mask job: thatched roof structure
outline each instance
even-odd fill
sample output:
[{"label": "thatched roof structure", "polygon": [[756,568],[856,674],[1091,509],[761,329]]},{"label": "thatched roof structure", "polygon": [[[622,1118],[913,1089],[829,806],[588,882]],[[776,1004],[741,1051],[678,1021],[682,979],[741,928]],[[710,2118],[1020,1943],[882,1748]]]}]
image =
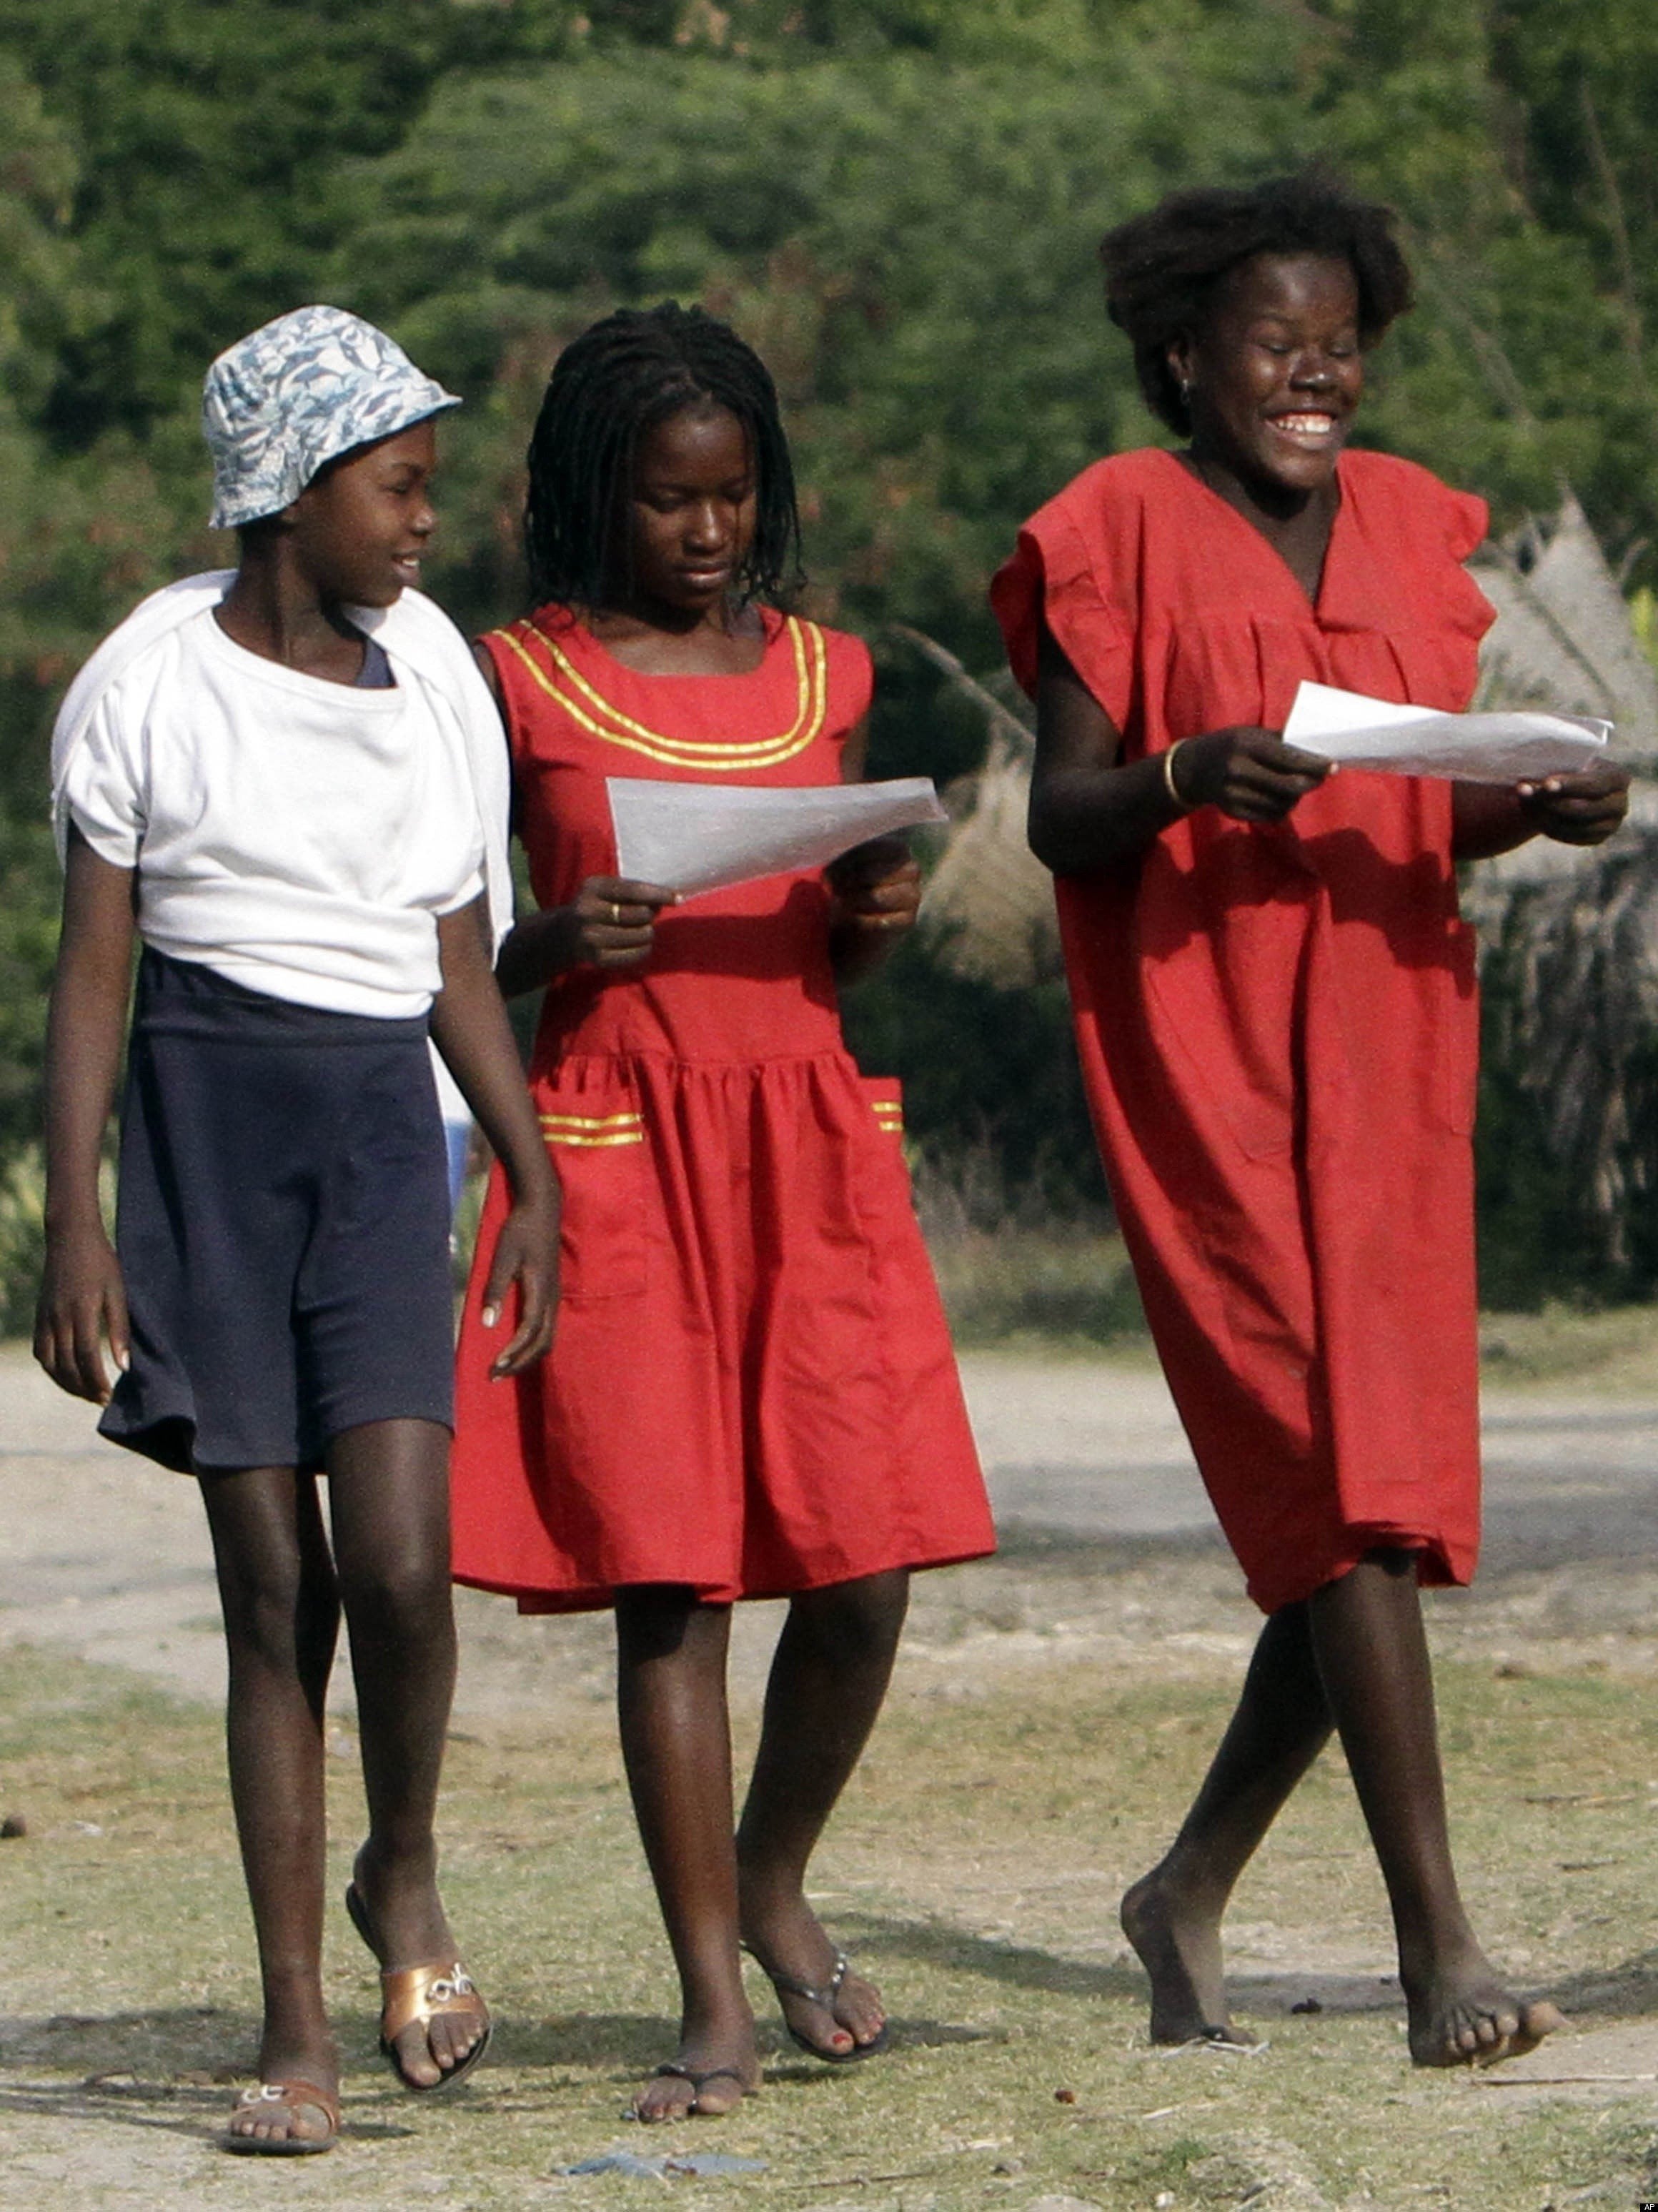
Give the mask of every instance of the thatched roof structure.
[{"label": "thatched roof structure", "polygon": [[[1658,787],[1649,779],[1658,764],[1658,672],[1643,652],[1618,584],[1575,496],[1567,491],[1552,524],[1528,523],[1500,544],[1488,543],[1470,566],[1498,617],[1482,648],[1479,705],[1552,708],[1611,719],[1615,724],[1614,750],[1643,775],[1632,795],[1631,815],[1637,822],[1658,824]],[[1469,909],[1485,929],[1514,884],[1570,877],[1591,898],[1597,861],[1550,841],[1536,840],[1477,872]]]},{"label": "thatched roof structure", "polygon": [[1631,1235],[1631,1208],[1658,1188],[1649,1089],[1658,1036],[1658,674],[1643,652],[1616,581],[1576,499],[1568,493],[1547,530],[1534,524],[1479,556],[1473,570],[1499,614],[1482,658],[1481,704],[1552,705],[1614,720],[1614,750],[1636,771],[1629,825],[1605,847],[1587,853],[1541,838],[1472,871],[1464,909],[1481,930],[1487,995],[1487,1056],[1535,1106],[1547,1155],[1574,1190],[1587,1241],[1610,1279],[1643,1287],[1650,1238]]},{"label": "thatched roof structure", "polygon": [[1550,525],[1530,521],[1502,542],[1486,544],[1471,563],[1472,571],[1498,616],[1483,648],[1479,705],[1551,708],[1557,711],[1599,716],[1617,723],[1619,750],[1633,756],[1658,757],[1658,674],[1642,650],[1622,594],[1576,499],[1568,491]]},{"label": "thatched roof structure", "polygon": [[1509,881],[1505,896],[1482,898],[1489,1019],[1486,1053],[1510,1070],[1540,1110],[1541,1132],[1552,1160],[1569,1172],[1604,1267],[1620,1275],[1632,1260],[1631,1207],[1658,1188],[1658,1155],[1652,1151],[1652,1089],[1658,1050],[1658,828],[1650,819],[1630,825],[1604,848],[1576,858],[1576,872]]},{"label": "thatched roof structure", "polygon": [[920,632],[895,627],[895,634],[929,660],[984,716],[989,736],[986,759],[980,769],[948,787],[942,797],[953,822],[942,855],[928,880],[922,910],[924,922],[938,939],[941,957],[955,970],[1013,989],[1058,976],[1061,965],[1050,877],[1029,849],[1025,828],[1034,741],[1031,732],[1011,709],[968,673],[956,656]]}]

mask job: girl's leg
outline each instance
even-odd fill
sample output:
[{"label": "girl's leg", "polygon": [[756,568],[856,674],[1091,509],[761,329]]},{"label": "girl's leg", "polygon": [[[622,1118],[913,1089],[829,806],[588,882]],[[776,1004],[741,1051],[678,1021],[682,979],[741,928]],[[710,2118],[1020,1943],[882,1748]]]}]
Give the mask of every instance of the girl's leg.
[{"label": "girl's leg", "polygon": [[730,1744],[726,1681],[730,1607],[701,1603],[689,1590],[676,1586],[638,1586],[619,1592],[616,1608],[621,1743],[638,1824],[683,1988],[682,2027],[674,2072],[654,2075],[636,2096],[635,2110],[646,2121],[728,2112],[760,2078],[752,2023],[740,1972]]},{"label": "girl's leg", "polygon": [[1124,1898],[1122,1923],[1153,1981],[1152,2035],[1170,2042],[1231,2028],[1221,1974],[1219,1924],[1231,1888],[1281,1806],[1334,1726],[1339,1731],[1393,1905],[1413,2058],[1419,2063],[1452,2064],[1529,2045],[1559,2023],[1552,2006],[1520,2003],[1503,1988],[1471,1933],[1457,1889],[1449,1848],[1428,1656],[1412,1554],[1379,1550],[1306,1601],[1275,1614],[1262,1631],[1239,1706],[1203,1787],[1169,1855]]},{"label": "girl's leg", "polygon": [[[896,1571],[800,1594],[793,1600],[768,1678],[761,1741],[737,1839],[742,1937],[765,1968],[788,1980],[827,1991],[838,1955],[804,1896],[807,1861],[867,1741],[888,1686],[908,1605],[908,1574]],[[879,1996],[871,1984],[849,1972],[841,1980],[831,2008],[780,1986],[779,1997],[789,2027],[809,2044],[837,2057],[878,2039],[885,2024]]]},{"label": "girl's leg", "polygon": [[[334,1546],[355,1686],[369,1832],[355,1863],[355,1881],[383,1968],[454,1961],[456,1946],[438,1894],[434,1826],[442,1755],[455,1680],[456,1645],[450,1582],[447,1431],[434,1422],[409,1419],[366,1424],[337,1435],[328,1452]],[[462,2013],[409,2026],[397,2039],[400,2071],[413,2083],[430,2087],[465,2058],[480,2038],[483,2024]]]},{"label": "girl's leg", "polygon": [[1552,2004],[1522,2002],[1507,1990],[1477,1943],[1461,1899],[1450,1854],[1429,1658],[1412,1557],[1390,1549],[1372,1553],[1351,1572],[1314,1595],[1308,1609],[1320,1672],[1388,1891],[1395,1925],[1412,2058],[1419,2064],[1453,2064],[1529,2047],[1561,2022]]},{"label": "girl's leg", "polygon": [[[262,2081],[311,2082],[332,2095],[337,2092],[337,2059],[324,2008],[319,1974],[325,1872],[324,1704],[338,1627],[335,1582],[313,1481],[286,1468],[207,1472],[200,1479],[214,1546],[228,1654],[228,1750],[233,1802],[259,1953],[264,2009],[258,2069]],[[269,2141],[322,2138],[331,2131],[321,2108],[298,2101],[237,2108],[232,2135]]]},{"label": "girl's leg", "polygon": [[1121,1923],[1152,1982],[1151,2034],[1157,2042],[1178,2044],[1199,2037],[1241,2041],[1230,2016],[1222,1969],[1221,1922],[1231,1890],[1281,1807],[1327,1739],[1333,1724],[1314,1649],[1307,1604],[1287,1606],[1266,1621],[1254,1654],[1239,1703],[1195,1801],[1165,1857],[1125,1894]]}]

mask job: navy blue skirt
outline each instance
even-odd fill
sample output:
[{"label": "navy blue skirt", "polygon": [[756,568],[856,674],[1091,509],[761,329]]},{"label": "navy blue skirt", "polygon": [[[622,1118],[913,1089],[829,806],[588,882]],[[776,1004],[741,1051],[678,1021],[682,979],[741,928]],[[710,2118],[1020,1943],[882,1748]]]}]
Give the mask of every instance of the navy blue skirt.
[{"label": "navy blue skirt", "polygon": [[306,1008],[246,989],[198,965],[144,951],[140,966],[122,1121],[116,1240],[131,1320],[131,1361],[99,1425],[102,1433],[179,1471],[263,1466],[320,1467],[331,1438],[366,1422],[413,1417],[452,1427],[452,1316],[445,1142],[428,1054],[425,1018],[386,1020]]}]

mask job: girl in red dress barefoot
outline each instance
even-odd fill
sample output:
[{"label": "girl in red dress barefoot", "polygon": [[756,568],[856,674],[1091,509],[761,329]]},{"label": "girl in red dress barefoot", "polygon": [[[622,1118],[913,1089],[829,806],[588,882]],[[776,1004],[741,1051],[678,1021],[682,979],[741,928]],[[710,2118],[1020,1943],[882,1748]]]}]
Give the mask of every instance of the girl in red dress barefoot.
[{"label": "girl in red dress barefoot", "polygon": [[1451,1860],[1417,1583],[1465,1583],[1478,1547],[1479,1478],[1471,1148],[1477,1033],[1472,934],[1458,917],[1455,864],[1540,835],[1593,845],[1622,820],[1627,776],[1613,767],[1509,790],[1342,771],[1278,737],[1301,678],[1448,710],[1467,708],[1489,610],[1461,565],[1484,535],[1484,504],[1392,456],[1344,449],[1363,385],[1364,353],[1409,301],[1409,277],[1383,209],[1353,201],[1316,173],[1249,189],[1182,193],[1105,240],[1108,304],[1133,343],[1143,392],[1187,450],[1132,453],[1097,462],[1033,517],[992,590],[1015,671],[1038,702],[1030,841],[1055,875],[1079,1049],[1103,1156],[1158,1350],[1212,1500],[1267,1619],[1233,1721],[1175,1844],[1123,1901],[1123,1926],[1151,1975],[1154,2038],[1235,2039],[1221,1970],[1220,1922],[1232,1885],[1331,1732],[1339,1734],[1392,1900],[1413,2059],[1427,2065],[1503,2057],[1557,2024],[1553,2007],[1517,2000],[1485,1958],[1463,1911]]},{"label": "girl in red dress barefoot", "polygon": [[[647,2121],[726,2112],[760,2080],[738,1942],[771,1977],[793,2039],[830,2062],[868,2056],[886,2034],[881,1998],[838,1951],[805,1901],[805,1866],[878,1713],[906,1609],[908,1571],[987,1553],[993,1535],[943,1316],[910,1203],[896,1085],[860,1077],[841,1039],[835,987],[873,965],[915,916],[919,876],[900,845],[866,846],[828,872],[782,874],[678,904],[669,888],[618,878],[604,779],[811,787],[859,777],[872,674],[862,644],[778,608],[798,542],[792,474],[770,376],[722,323],[671,305],[607,318],[567,349],[552,376],[531,447],[526,532],[537,608],[479,647],[507,727],[520,835],[539,908],[508,937],[497,972],[508,994],[546,986],[531,1083],[564,1193],[561,1318],[552,1357],[534,1378],[493,1382],[476,1279],[462,1325],[453,1507],[456,1574],[535,1611],[615,1607],[622,1743],[635,1809],[683,1986],[681,2044],[635,2100]],[[725,1673],[732,1603],[753,1595],[790,1599],[768,1687],[761,1742],[736,1838]],[[506,1199],[492,1183],[481,1249]]]}]

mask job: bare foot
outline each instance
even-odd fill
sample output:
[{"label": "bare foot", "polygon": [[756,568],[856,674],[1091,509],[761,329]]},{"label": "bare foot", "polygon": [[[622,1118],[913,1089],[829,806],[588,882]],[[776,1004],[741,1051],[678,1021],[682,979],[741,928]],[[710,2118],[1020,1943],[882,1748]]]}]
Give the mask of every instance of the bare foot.
[{"label": "bare foot", "polygon": [[1416,2065],[1441,2067],[1491,2063],[1531,2051],[1547,2035],[1564,2026],[1564,2015],[1547,2000],[1523,2001],[1509,1992],[1478,1949],[1455,1966],[1430,1972],[1418,1983],[1414,1977],[1405,1981],[1411,2055]]},{"label": "bare foot", "polygon": [[[366,1844],[354,1863],[352,1891],[357,1901],[351,1917],[385,1972],[398,1972],[419,1964],[459,1969],[459,1954],[429,1867],[402,1881],[375,1868]],[[427,2021],[412,2021],[392,2039],[395,2069],[410,2087],[431,2089],[463,2066],[488,2034],[488,2014],[462,1972],[466,2001],[450,2011],[438,2010]]]},{"label": "bare foot", "polygon": [[636,2093],[631,2108],[635,2118],[648,2124],[682,2119],[691,2116],[721,2117],[732,2111],[744,2096],[758,2090],[762,2075],[750,2034],[744,2048],[720,2049],[712,2039],[683,2041],[677,2058],[657,2068]]},{"label": "bare foot", "polygon": [[1178,2045],[1199,2039],[1248,2046],[1254,2039],[1239,2031],[1232,2021],[1225,1994],[1218,1919],[1193,1911],[1181,1911],[1159,1867],[1130,1887],[1120,1905],[1120,1923],[1151,1983],[1151,2037],[1157,2044]]},{"label": "bare foot", "polygon": [[794,2040],[811,2052],[839,2062],[872,2051],[884,2041],[888,2021],[878,1988],[852,1970],[799,1893],[786,1905],[763,1915],[751,1909],[744,1911],[743,1942],[773,1984],[786,2027]]}]

